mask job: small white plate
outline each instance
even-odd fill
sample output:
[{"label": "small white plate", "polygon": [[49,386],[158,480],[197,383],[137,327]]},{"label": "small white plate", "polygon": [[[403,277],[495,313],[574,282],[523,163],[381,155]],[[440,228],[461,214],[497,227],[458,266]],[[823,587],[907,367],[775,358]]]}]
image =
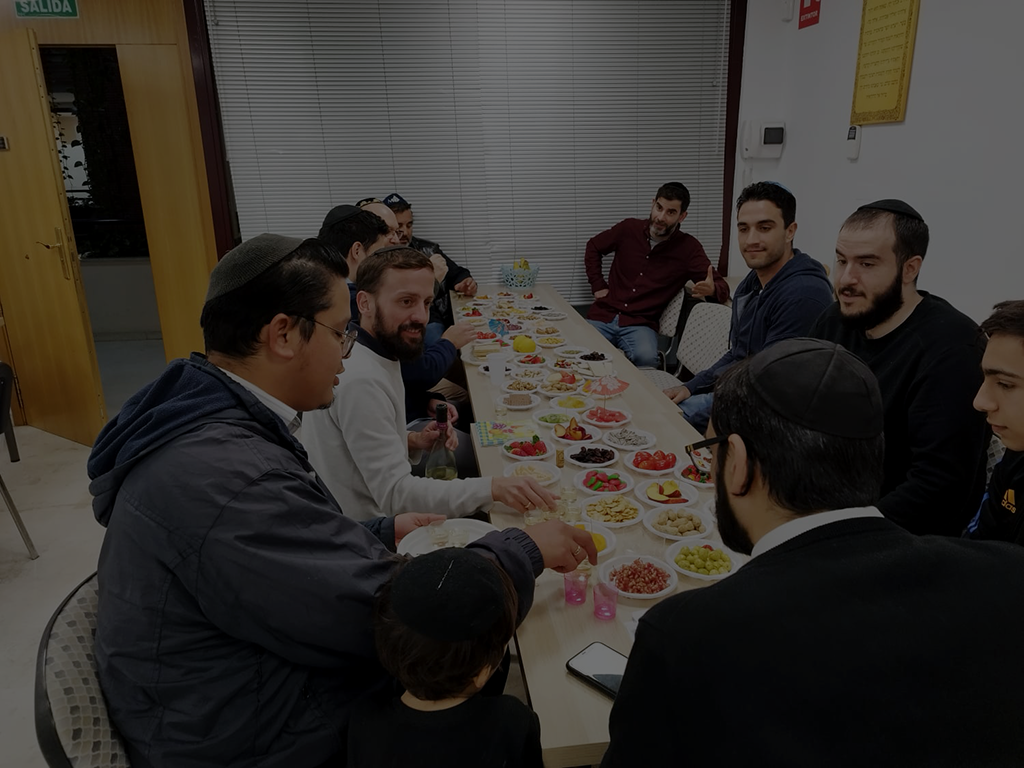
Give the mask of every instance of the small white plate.
[{"label": "small white plate", "polygon": [[[578,414],[590,410],[594,405],[594,401],[587,398],[581,398],[577,395],[568,395],[564,397],[554,398],[550,401],[550,407],[572,412]],[[567,398],[575,398],[583,400],[583,407],[571,407],[561,401],[569,399]],[[577,414],[577,419],[579,418]]]},{"label": "small white plate", "polygon": [[636,498],[646,505],[658,508],[683,507],[693,507],[699,499],[699,494],[696,489],[691,486],[684,484],[679,485],[679,489],[682,495],[680,500],[669,503],[656,501],[648,497],[646,492],[648,487],[654,482],[659,482],[664,480],[644,478],[642,482],[640,482],[636,485],[635,494]]},{"label": "small white plate", "polygon": [[560,349],[558,356],[568,359],[577,359],[580,355],[587,354],[592,351],[584,347],[567,344]]},{"label": "small white plate", "polygon": [[624,487],[616,491],[596,491],[589,488],[584,485],[584,480],[588,471],[596,468],[589,467],[580,471],[574,477],[574,484],[576,487],[589,495],[603,496],[616,494],[626,494],[633,489],[635,484],[632,477],[625,472],[619,471],[606,474],[618,474],[620,479],[624,482]]},{"label": "small white plate", "polygon": [[[568,425],[569,421],[577,415],[572,412],[568,412],[562,409],[557,409],[549,408],[536,412],[533,418],[539,425],[553,429],[556,424],[560,423],[564,425]],[[554,422],[543,421],[540,417],[547,416],[551,416],[556,414],[560,417],[564,417],[564,421]]]},{"label": "small white plate", "polygon": [[[536,394],[539,388],[539,382],[535,381],[520,379],[517,378],[516,381],[508,384],[503,387],[504,391],[510,394]],[[517,384],[518,388],[513,388],[513,384]]]},{"label": "small white plate", "polygon": [[[605,422],[590,418],[589,411],[583,412],[583,418],[588,424],[609,429],[620,427],[628,423],[631,419],[631,415],[628,411],[621,409],[606,409],[617,411],[625,416],[624,420],[615,422]],[[596,406],[600,408],[605,406]]]},{"label": "small white plate", "polygon": [[[688,577],[704,581],[718,581],[733,574],[742,567],[746,560],[743,556],[730,550],[717,542],[702,541],[690,542],[685,540],[676,542],[668,547],[665,553],[665,557],[673,571]],[[731,570],[727,573],[714,575],[708,574],[702,574],[686,570],[676,564],[675,559],[683,547],[704,546],[709,545],[716,550],[720,550],[728,555],[732,564]]]},{"label": "small white plate", "polygon": [[622,497],[628,502],[637,508],[637,512],[636,516],[628,520],[621,522],[611,522],[598,519],[591,516],[588,511],[588,507],[592,503],[598,502],[602,499],[597,497],[593,497],[582,501],[581,506],[583,516],[594,523],[614,529],[632,526],[641,521],[646,511],[645,508],[627,497]]},{"label": "small white plate", "polygon": [[512,377],[518,379],[524,379],[538,384],[542,384],[547,374],[543,369],[535,366],[531,367],[523,367],[517,366],[512,373]]},{"label": "small white plate", "polygon": [[[561,479],[561,471],[556,465],[535,460],[531,461],[521,461],[510,465],[505,469],[504,474],[507,478],[515,476],[519,477],[524,476],[532,477],[543,486],[550,486],[555,484]],[[547,472],[550,476],[550,480],[543,481],[534,475],[524,471],[524,468],[529,468],[534,466],[538,472]]]},{"label": "small white plate", "polygon": [[[513,364],[524,367],[540,367],[546,365],[547,359],[543,355],[539,355],[536,353],[526,353],[522,354],[516,353],[514,357],[510,360]],[[527,357],[536,356],[540,357],[540,362],[523,362]]]},{"label": "small white plate", "polygon": [[599,552],[599,560],[610,556],[614,550],[617,542],[617,538],[611,529],[600,523],[587,520],[569,524],[591,532],[600,534],[605,537],[606,545],[605,549]]},{"label": "small white plate", "polygon": [[665,571],[669,575],[667,588],[653,594],[630,593],[620,589],[619,594],[623,597],[635,599],[657,599],[674,593],[678,585],[678,578],[676,570],[660,559],[644,555],[628,555],[613,558],[602,564],[599,569],[599,576],[602,582],[614,583],[611,578],[611,571],[619,567],[632,563],[637,560],[648,562]]},{"label": "small white plate", "polygon": [[[566,462],[575,466],[587,469],[600,469],[610,467],[619,460],[618,452],[613,448],[600,445],[596,446],[591,443],[577,444],[573,447],[566,447],[564,450],[564,457]],[[613,457],[610,461],[599,463],[586,463],[572,458],[572,454],[578,453],[579,449],[586,448],[596,448],[612,451]],[[558,441],[561,443],[565,441]]]},{"label": "small white plate", "polygon": [[534,340],[538,346],[543,348],[547,351],[557,354],[557,350],[565,345],[565,341],[563,336],[539,336]]},{"label": "small white plate", "polygon": [[575,386],[575,388],[569,391],[552,391],[544,388],[544,386],[547,382],[542,381],[539,391],[539,393],[551,398],[559,398],[575,394],[577,394],[582,383],[582,381],[578,381]]},{"label": "small white plate", "polygon": [[[591,435],[588,439],[578,440],[569,439],[555,435],[553,428],[552,437],[555,441],[561,447],[571,448],[577,446],[591,446],[602,438],[600,431],[592,427],[588,428],[582,427]],[[562,426],[566,426],[564,423]]]},{"label": "small white plate", "polygon": [[[661,470],[643,469],[634,464],[634,459],[637,453],[646,449],[639,449],[628,454],[624,459],[624,464],[630,471],[635,472],[641,475],[653,477],[663,476],[672,474],[676,471],[676,466],[669,467]],[[678,463],[678,455],[676,457]]]},{"label": "small white plate", "polygon": [[714,483],[710,482],[703,483],[691,479],[683,475],[683,471],[688,467],[693,466],[686,456],[686,460],[679,463],[675,469],[675,475],[682,481],[698,489],[703,489],[714,490]]},{"label": "small white plate", "polygon": [[[429,526],[422,526],[415,529],[402,539],[397,548],[398,554],[417,556],[422,555],[444,547],[436,547],[430,542]],[[468,518],[458,518],[445,521],[444,527],[452,529],[460,529],[469,531],[469,542],[475,541],[488,533],[498,530],[495,526],[479,520]]]},{"label": "small white plate", "polygon": [[645,443],[637,446],[621,444],[615,441],[615,434],[624,428],[618,427],[613,427],[604,432],[603,439],[605,443],[620,450],[627,450],[635,452],[641,450],[648,450],[656,445],[656,437],[652,433],[637,429],[629,429],[633,432],[645,439]]},{"label": "small white plate", "polygon": [[541,454],[537,454],[530,456],[520,456],[512,454],[507,450],[512,443],[519,442],[523,442],[518,440],[511,440],[502,447],[502,455],[507,458],[519,461],[541,461],[554,455],[554,449],[549,442],[541,440],[547,449],[545,453]]},{"label": "small white plate", "polygon": [[[674,541],[695,540],[699,541],[707,538],[713,530],[714,526],[713,520],[701,511],[691,508],[680,508],[675,505],[668,508],[649,509],[644,516],[643,522],[645,527],[652,533],[657,536]],[[667,533],[656,528],[655,523],[659,516],[673,511],[687,513],[699,519],[704,525],[706,530],[702,533],[699,532],[691,535],[680,535]]]},{"label": "small white plate", "polygon": [[540,404],[542,399],[538,395],[522,392],[510,392],[505,395],[518,394],[527,394],[530,398],[530,404],[526,405],[510,405],[506,402],[506,407],[510,410],[522,411],[531,409]]},{"label": "small white plate", "polygon": [[555,310],[550,311],[544,311],[538,312],[541,316],[548,320],[557,321],[566,319],[567,315],[563,312]]}]

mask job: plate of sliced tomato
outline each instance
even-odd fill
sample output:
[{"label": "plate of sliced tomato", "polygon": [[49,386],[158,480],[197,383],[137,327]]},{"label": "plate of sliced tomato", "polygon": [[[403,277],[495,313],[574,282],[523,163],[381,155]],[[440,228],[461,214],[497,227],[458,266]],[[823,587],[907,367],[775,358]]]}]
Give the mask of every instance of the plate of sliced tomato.
[{"label": "plate of sliced tomato", "polygon": [[652,476],[662,475],[670,473],[676,468],[677,458],[674,453],[659,450],[653,451],[641,450],[630,454],[626,458],[626,464],[633,470],[641,474]]}]

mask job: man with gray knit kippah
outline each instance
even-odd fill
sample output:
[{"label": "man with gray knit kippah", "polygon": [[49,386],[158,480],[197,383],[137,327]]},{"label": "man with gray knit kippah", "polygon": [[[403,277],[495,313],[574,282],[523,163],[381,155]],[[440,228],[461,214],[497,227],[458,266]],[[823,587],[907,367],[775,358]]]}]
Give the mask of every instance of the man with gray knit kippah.
[{"label": "man with gray knit kippah", "polygon": [[[376,660],[370,624],[374,596],[393,573],[395,547],[406,534],[440,516],[413,513],[359,523],[343,511],[315,473],[297,436],[300,414],[329,406],[357,334],[349,330],[348,267],[341,253],[323,242],[264,234],[242,243],[215,266],[200,320],[207,354],[173,361],[158,379],[133,396],[101,433],[87,462],[95,516],[107,528],[98,565],[99,605],[95,646],[98,672],[111,717],[123,739],[133,768],[186,765],[195,768],[312,768],[343,759],[344,732],[356,701],[390,681]],[[524,616],[532,601],[534,577],[545,567],[575,569],[579,551],[597,561],[591,538],[584,532],[557,523],[491,533],[467,550],[493,560],[513,581]]]},{"label": "man with gray knit kippah", "polygon": [[[610,743],[602,767],[678,765],[680,742],[650,735],[651,714],[683,698],[700,699],[685,711],[687,731],[701,736],[685,745],[687,763],[733,766],[927,766],[933,768],[1018,765],[1024,750],[1024,669],[1019,661],[1024,622],[1014,584],[1024,583],[1024,551],[1019,546],[912,534],[884,517],[877,506],[883,479],[883,394],[870,367],[842,347],[822,340],[787,339],[731,367],[717,381],[708,438],[686,449],[711,451],[717,525],[730,559],[725,576],[705,588],[686,590],[659,603],[642,617],[609,721]],[[687,574],[710,546],[722,553],[723,545],[711,540],[682,549],[675,562]]]}]

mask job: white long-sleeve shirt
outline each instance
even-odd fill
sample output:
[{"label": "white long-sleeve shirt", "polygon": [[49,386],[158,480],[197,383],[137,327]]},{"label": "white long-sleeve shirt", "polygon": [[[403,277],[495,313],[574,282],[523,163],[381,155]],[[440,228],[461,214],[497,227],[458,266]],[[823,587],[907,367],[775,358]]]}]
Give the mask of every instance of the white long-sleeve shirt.
[{"label": "white long-sleeve shirt", "polygon": [[319,476],[335,497],[347,516],[359,520],[411,512],[426,512],[456,517],[468,515],[491,503],[491,478],[473,478],[445,481],[412,476],[408,450],[404,386],[399,362],[383,356],[363,343],[357,343],[335,390],[335,400],[329,409],[304,413],[302,424],[302,441],[308,452],[310,461]]}]

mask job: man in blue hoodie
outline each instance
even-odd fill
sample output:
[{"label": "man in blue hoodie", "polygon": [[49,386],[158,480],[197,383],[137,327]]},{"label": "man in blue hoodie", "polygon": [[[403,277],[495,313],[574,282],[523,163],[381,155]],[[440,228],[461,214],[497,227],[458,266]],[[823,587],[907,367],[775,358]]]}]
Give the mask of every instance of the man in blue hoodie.
[{"label": "man in blue hoodie", "polygon": [[[297,435],[301,412],[329,406],[356,333],[348,329],[347,265],[338,250],[319,242],[264,234],[229,251],[213,271],[201,318],[207,354],[173,361],[158,379],[133,396],[101,433],[87,462],[95,516],[107,528],[98,563],[99,607],[96,640],[97,670],[112,720],[124,740],[133,768],[313,768],[342,761],[349,715],[360,699],[389,681],[376,659],[371,622],[373,598],[394,571],[396,543],[414,528],[441,517],[412,514],[360,523],[345,514],[312,469]],[[584,558],[598,559],[590,534],[552,520],[537,527],[491,532],[468,547],[502,567],[517,589],[522,619],[532,602],[534,577],[546,566],[569,572]]]},{"label": "man in blue hoodie", "polygon": [[709,368],[698,373],[685,385],[666,389],[665,393],[682,408],[684,418],[702,434],[706,432],[713,399],[712,389],[719,376],[732,365],[784,339],[806,336],[819,315],[833,300],[833,291],[824,267],[817,261],[792,246],[796,231],[796,199],[790,191],[777,182],[765,181],[748,185],[737,198],[737,223],[738,241],[743,259],[751,270],[735,291],[732,307],[729,350]]}]

